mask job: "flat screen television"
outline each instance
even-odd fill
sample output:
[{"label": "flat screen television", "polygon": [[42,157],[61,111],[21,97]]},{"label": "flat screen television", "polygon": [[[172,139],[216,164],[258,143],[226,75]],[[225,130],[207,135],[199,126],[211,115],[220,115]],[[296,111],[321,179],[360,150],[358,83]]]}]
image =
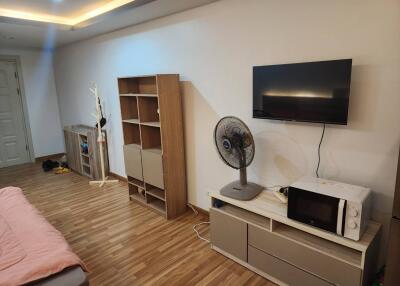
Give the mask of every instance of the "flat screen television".
[{"label": "flat screen television", "polygon": [[253,67],[253,118],[259,118],[296,121],[347,125],[352,62],[350,59],[276,65],[260,66]]}]

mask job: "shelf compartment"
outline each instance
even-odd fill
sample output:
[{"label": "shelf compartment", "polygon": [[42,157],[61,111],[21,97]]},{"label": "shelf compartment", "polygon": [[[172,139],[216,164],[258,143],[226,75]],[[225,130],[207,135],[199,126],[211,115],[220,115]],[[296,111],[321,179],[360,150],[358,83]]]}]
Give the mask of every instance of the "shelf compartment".
[{"label": "shelf compartment", "polygon": [[124,123],[135,124],[139,124],[139,119],[126,119],[121,121]]},{"label": "shelf compartment", "polygon": [[83,164],[82,165],[82,170],[84,174],[85,175],[91,177],[91,170],[90,166]]},{"label": "shelf compartment", "polygon": [[81,156],[82,162],[83,163],[81,164],[86,165],[90,167],[90,160],[88,156],[84,155]]},{"label": "shelf compartment", "polygon": [[156,80],[156,76],[151,76],[147,77],[140,77],[136,78],[137,85],[137,89],[134,91],[135,93],[144,94],[157,94],[157,87]]},{"label": "shelf compartment", "polygon": [[144,123],[145,122],[159,122],[159,113],[158,98],[154,97],[139,97],[138,100],[138,105],[140,122]]},{"label": "shelf compartment", "polygon": [[119,78],[118,81],[118,85],[120,93],[121,94],[157,94],[157,91],[156,76],[141,76],[143,77],[123,78]]},{"label": "shelf compartment", "polygon": [[158,96],[157,94],[153,94],[137,93],[128,93],[126,94],[120,94],[120,97],[152,97],[157,98]]},{"label": "shelf compartment", "polygon": [[120,94],[125,94],[134,93],[134,92],[137,88],[137,84],[135,80],[131,78],[119,78],[118,81],[118,87]]},{"label": "shelf compartment", "polygon": [[229,204],[225,204],[219,208],[213,207],[216,211],[224,213],[234,217],[245,222],[258,226],[269,231],[270,231],[270,225],[271,221],[270,219],[256,214],[235,206]]},{"label": "shelf compartment", "polygon": [[141,125],[149,126],[150,127],[155,127],[160,128],[160,122],[158,121],[154,121],[152,122],[142,122]]},{"label": "shelf compartment", "polygon": [[149,148],[144,150],[147,152],[149,152],[157,154],[162,155],[162,150],[159,148]]},{"label": "shelf compartment", "polygon": [[128,148],[132,148],[141,149],[141,145],[139,144],[132,143],[130,144],[125,144],[124,146]]},{"label": "shelf compartment", "polygon": [[[88,139],[86,135],[80,133],[79,136],[79,143],[81,154],[88,154],[89,150]],[[86,145],[84,148],[84,144]]]},{"label": "shelf compartment", "polygon": [[122,120],[137,119],[138,119],[138,102],[136,97],[120,97],[121,114]]},{"label": "shelf compartment", "polygon": [[141,188],[144,188],[144,182],[133,177],[129,176],[128,177],[128,183]]},{"label": "shelf compartment", "polygon": [[156,187],[149,184],[146,184],[146,194],[161,200],[163,201],[167,200],[165,198],[165,191],[161,189]]},{"label": "shelf compartment", "polygon": [[141,145],[140,132],[139,126],[140,125],[123,122],[123,127],[124,141],[126,145],[130,144],[134,144]]},{"label": "shelf compartment", "polygon": [[165,202],[155,197],[151,196],[146,196],[147,204],[149,206],[156,211],[161,214],[165,216],[166,212],[166,206]]},{"label": "shelf compartment", "polygon": [[142,148],[145,149],[162,149],[161,146],[161,137],[160,128],[150,126],[142,125],[140,127],[141,132],[142,144]]},{"label": "shelf compartment", "polygon": [[132,184],[128,184],[129,191],[129,195],[130,199],[132,199],[145,203],[146,201],[146,196],[145,191],[144,189]]}]

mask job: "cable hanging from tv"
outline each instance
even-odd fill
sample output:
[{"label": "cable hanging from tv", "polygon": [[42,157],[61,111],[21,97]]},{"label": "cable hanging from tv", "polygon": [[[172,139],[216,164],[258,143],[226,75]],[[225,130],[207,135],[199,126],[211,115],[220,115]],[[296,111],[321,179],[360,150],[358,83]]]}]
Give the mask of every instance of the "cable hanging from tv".
[{"label": "cable hanging from tv", "polygon": [[323,129],[321,137],[318,148],[318,160],[317,167],[315,173],[317,177],[318,179],[319,177],[319,170],[321,158],[320,149],[321,151],[321,145],[324,137],[326,126],[325,122],[324,124],[323,122]]}]

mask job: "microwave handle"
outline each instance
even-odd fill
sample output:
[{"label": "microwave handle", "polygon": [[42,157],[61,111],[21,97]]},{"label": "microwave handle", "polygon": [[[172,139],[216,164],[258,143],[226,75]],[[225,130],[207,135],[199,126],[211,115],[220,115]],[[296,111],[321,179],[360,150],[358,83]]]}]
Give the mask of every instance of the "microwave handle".
[{"label": "microwave handle", "polygon": [[337,224],[337,228],[336,230],[337,234],[343,236],[342,230],[343,228],[344,216],[345,200],[341,199],[339,200],[338,211]]}]

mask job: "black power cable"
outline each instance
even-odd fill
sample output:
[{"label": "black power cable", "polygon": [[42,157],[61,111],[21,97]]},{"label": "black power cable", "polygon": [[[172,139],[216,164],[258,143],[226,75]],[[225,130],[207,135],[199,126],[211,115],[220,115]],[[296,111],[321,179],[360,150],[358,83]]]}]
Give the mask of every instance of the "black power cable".
[{"label": "black power cable", "polygon": [[316,170],[315,174],[316,173],[317,178],[319,178],[319,169],[321,158],[320,152],[321,146],[323,140],[326,127],[325,122],[323,125],[323,130],[319,144],[318,149],[318,162]]}]

